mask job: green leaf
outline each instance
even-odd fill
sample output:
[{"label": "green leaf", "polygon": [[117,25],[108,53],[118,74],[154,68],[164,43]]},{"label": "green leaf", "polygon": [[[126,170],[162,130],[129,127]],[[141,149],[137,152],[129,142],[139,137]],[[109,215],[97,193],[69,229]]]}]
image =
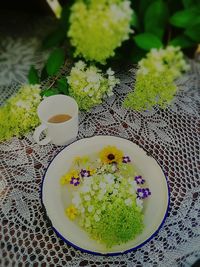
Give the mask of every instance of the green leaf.
[{"label": "green leaf", "polygon": [[180,35],[170,41],[169,44],[175,46],[180,46],[182,48],[186,48],[194,46],[194,42],[187,37],[187,36],[184,35]]},{"label": "green leaf", "polygon": [[39,80],[38,71],[34,68],[36,67],[32,66],[31,67],[28,74],[28,80],[30,84],[39,84]]},{"label": "green leaf", "polygon": [[144,23],[145,31],[148,32],[152,33],[162,39],[166,26],[169,14],[168,6],[167,6],[166,2],[162,1],[163,0],[159,0],[154,2],[147,8],[144,19]]},{"label": "green leaf", "polygon": [[198,14],[198,9],[193,7],[193,8],[188,9],[186,10],[182,10],[175,13],[170,19],[170,23],[175,26],[177,27],[184,28],[188,27],[194,24],[194,20],[198,20],[199,12]]},{"label": "green leaf", "polygon": [[66,95],[69,95],[69,91],[68,87],[69,87],[68,83],[67,78],[62,78],[58,80],[57,83],[57,87],[60,93],[62,93]]},{"label": "green leaf", "polygon": [[150,4],[156,0],[140,0],[139,3],[139,17],[143,17],[145,12],[149,5],[152,5]]},{"label": "green leaf", "polygon": [[42,81],[46,80],[48,78],[48,74],[46,70],[46,65],[45,65],[41,72],[40,79]]},{"label": "green leaf", "polygon": [[69,25],[70,9],[70,3],[66,4],[68,5],[63,6],[60,20],[62,26],[66,33],[68,31]]},{"label": "green leaf", "polygon": [[131,26],[135,27],[137,30],[139,27],[139,22],[138,17],[136,13],[137,12],[133,12],[131,20]]},{"label": "green leaf", "polygon": [[46,67],[47,73],[51,76],[55,75],[59,70],[62,65],[63,65],[65,56],[64,53],[63,49],[59,48],[55,50],[50,54],[50,55],[47,61]]},{"label": "green leaf", "polygon": [[148,51],[149,50],[152,48],[160,48],[162,45],[162,43],[158,37],[150,33],[141,33],[143,34],[139,34],[134,37],[135,43],[141,48]]},{"label": "green leaf", "polygon": [[44,90],[41,92],[41,96],[46,96],[46,97],[58,94],[60,93],[58,92],[57,88],[51,88],[49,89]]},{"label": "green leaf", "polygon": [[47,49],[58,45],[62,43],[66,38],[66,33],[63,29],[59,27],[59,28],[54,31],[47,36],[44,40],[42,45],[44,49]]},{"label": "green leaf", "polygon": [[147,52],[135,45],[134,46],[134,47],[132,51],[133,51],[131,56],[130,54],[131,61],[132,63],[137,64],[141,59],[145,57]]},{"label": "green leaf", "polygon": [[197,5],[199,0],[182,0],[182,2],[185,8],[187,8]]},{"label": "green leaf", "polygon": [[200,23],[197,24],[193,26],[189,27],[188,27],[184,33],[194,41],[196,42],[200,42]]}]

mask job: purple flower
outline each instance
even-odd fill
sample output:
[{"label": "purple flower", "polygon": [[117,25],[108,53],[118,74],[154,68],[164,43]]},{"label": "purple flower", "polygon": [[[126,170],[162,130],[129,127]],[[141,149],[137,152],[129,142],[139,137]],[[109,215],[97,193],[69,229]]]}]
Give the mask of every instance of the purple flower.
[{"label": "purple flower", "polygon": [[151,193],[149,189],[150,188],[138,188],[137,191],[137,198],[141,199],[145,199],[146,198],[150,195],[151,195]]},{"label": "purple flower", "polygon": [[90,175],[90,171],[84,170],[86,169],[81,169],[80,174],[82,177],[89,177]]},{"label": "purple flower", "polygon": [[131,162],[130,157],[128,156],[124,156],[122,161],[123,163],[127,163]]},{"label": "purple flower", "polygon": [[76,186],[80,184],[80,180],[81,179],[72,177],[70,183],[70,184],[74,184],[72,185]]},{"label": "purple flower", "polygon": [[134,178],[137,184],[144,184],[145,182],[145,180],[141,177],[143,176],[135,176],[135,178]]}]

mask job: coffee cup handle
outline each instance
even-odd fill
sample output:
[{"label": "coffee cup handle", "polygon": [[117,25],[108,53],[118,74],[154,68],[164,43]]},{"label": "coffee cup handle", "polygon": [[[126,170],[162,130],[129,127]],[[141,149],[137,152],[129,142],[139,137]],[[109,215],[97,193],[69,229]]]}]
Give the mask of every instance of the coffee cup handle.
[{"label": "coffee cup handle", "polygon": [[40,145],[44,145],[48,144],[51,140],[47,135],[44,139],[40,140],[40,136],[43,131],[47,129],[47,126],[43,124],[42,124],[36,128],[33,135],[34,140]]}]

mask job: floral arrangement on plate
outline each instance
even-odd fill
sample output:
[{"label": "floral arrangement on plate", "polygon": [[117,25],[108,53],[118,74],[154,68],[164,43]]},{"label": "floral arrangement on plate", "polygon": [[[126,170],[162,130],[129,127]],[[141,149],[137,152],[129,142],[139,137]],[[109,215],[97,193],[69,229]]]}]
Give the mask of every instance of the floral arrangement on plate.
[{"label": "floral arrangement on plate", "polygon": [[89,233],[90,237],[105,245],[109,247],[121,244],[133,239],[143,231],[144,226],[143,222],[144,214],[143,201],[152,194],[146,184],[145,180],[138,172],[130,157],[114,146],[107,146],[94,155],[78,157],[74,159],[69,171],[60,178],[61,186],[67,186],[72,193],[71,203],[66,208],[66,214],[69,219],[73,220]]}]

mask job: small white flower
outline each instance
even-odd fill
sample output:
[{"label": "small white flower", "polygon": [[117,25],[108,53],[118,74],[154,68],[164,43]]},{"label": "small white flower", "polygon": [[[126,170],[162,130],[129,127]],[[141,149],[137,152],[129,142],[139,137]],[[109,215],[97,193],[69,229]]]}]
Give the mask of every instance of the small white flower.
[{"label": "small white flower", "polygon": [[87,185],[83,185],[81,189],[82,192],[86,193],[90,191],[90,187]]},{"label": "small white flower", "polygon": [[118,189],[119,188],[119,184],[117,183],[115,183],[115,188]]},{"label": "small white flower", "polygon": [[104,177],[105,178],[107,183],[110,185],[114,183],[114,179],[115,177],[111,174],[105,174]]},{"label": "small white flower", "polygon": [[100,215],[98,214],[101,214],[101,212],[102,211],[98,210],[97,209],[96,214]]},{"label": "small white flower", "polygon": [[94,208],[91,204],[88,208],[88,212],[92,212]]},{"label": "small white flower", "polygon": [[92,198],[88,195],[85,195],[84,197],[85,201],[90,201],[91,199]]},{"label": "small white flower", "polygon": [[116,189],[114,189],[112,193],[114,194],[112,195],[117,195],[118,194],[118,190]]},{"label": "small white flower", "polygon": [[80,210],[81,213],[84,213],[85,212],[85,208],[83,207],[81,207]]},{"label": "small white flower", "polygon": [[106,187],[106,183],[102,182],[100,182],[99,186],[101,189],[105,189]]},{"label": "small white flower", "polygon": [[132,199],[129,198],[125,200],[125,204],[128,206],[132,205]]},{"label": "small white flower", "polygon": [[137,206],[141,208],[143,208],[143,203],[142,199],[137,198],[136,201]]},{"label": "small white flower", "polygon": [[82,61],[81,60],[77,62],[75,66],[79,69],[82,70],[86,67],[86,64]]},{"label": "small white flower", "polygon": [[113,75],[115,74],[113,70],[110,68],[109,68],[106,73],[110,76],[112,77],[108,77],[110,78],[113,77],[115,80],[114,76]]},{"label": "small white flower", "polygon": [[96,214],[95,213],[94,218],[96,222],[100,221],[100,217]]}]

